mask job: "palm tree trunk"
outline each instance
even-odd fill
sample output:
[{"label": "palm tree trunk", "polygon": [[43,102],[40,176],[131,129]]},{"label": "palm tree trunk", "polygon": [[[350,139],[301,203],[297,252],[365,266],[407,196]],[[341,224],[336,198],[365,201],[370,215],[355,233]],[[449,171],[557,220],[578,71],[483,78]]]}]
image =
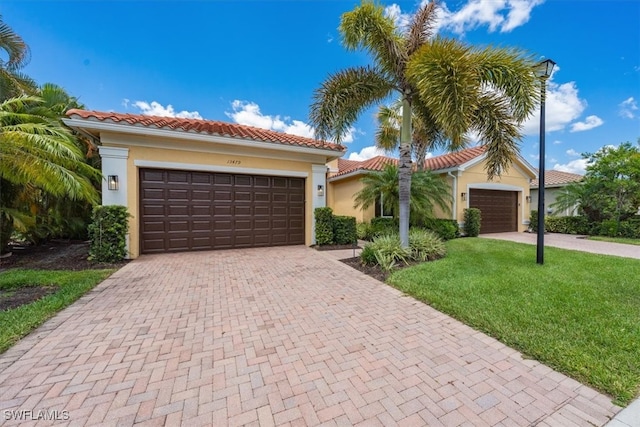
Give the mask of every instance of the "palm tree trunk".
[{"label": "palm tree trunk", "polygon": [[399,231],[402,247],[409,248],[409,240],[408,236],[409,226],[410,200],[411,178],[412,169],[411,158],[411,118],[412,116],[411,105],[406,96],[403,96],[402,126],[401,131],[401,138],[399,150]]}]

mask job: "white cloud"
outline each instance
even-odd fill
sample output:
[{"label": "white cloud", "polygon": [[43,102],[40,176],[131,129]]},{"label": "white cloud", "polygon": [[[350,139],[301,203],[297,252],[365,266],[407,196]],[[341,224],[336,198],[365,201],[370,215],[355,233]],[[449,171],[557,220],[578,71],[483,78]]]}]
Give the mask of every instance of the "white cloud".
[{"label": "white cloud", "polygon": [[543,3],[545,0],[495,0],[491,1],[479,0],[469,0],[459,11],[453,12],[448,9],[445,3],[441,3],[441,9],[439,18],[439,28],[447,29],[459,34],[463,34],[468,31],[487,25],[489,33],[498,30],[503,33],[509,32],[529,21],[533,8]]},{"label": "white cloud", "polygon": [[[262,113],[258,104],[248,101],[235,100],[231,103],[232,111],[224,113],[236,123],[265,129],[277,131],[309,138],[314,138],[314,129],[308,124],[302,121],[276,115],[266,115]],[[342,139],[341,143],[349,143],[354,141],[356,134],[361,134],[363,133],[352,126]]]},{"label": "white cloud", "polygon": [[631,119],[635,118],[638,107],[637,103],[634,97],[630,97],[618,105],[619,107],[619,115],[625,118]]},{"label": "white cloud", "polygon": [[385,152],[386,151],[374,146],[368,146],[361,149],[360,153],[353,152],[349,154],[348,160],[362,161],[370,159],[377,156],[382,156],[389,155]]},{"label": "white cloud", "polygon": [[595,115],[587,116],[584,122],[577,122],[572,124],[570,132],[575,132],[586,131],[600,126],[604,123],[602,119]]},{"label": "white cloud", "polygon": [[[196,111],[191,112],[184,110],[176,112],[171,104],[169,104],[165,107],[156,101],[149,103],[145,101],[135,101],[130,105],[140,110],[141,114],[146,115],[166,117],[171,117],[195,119],[202,119],[202,116]],[[123,106],[128,107],[130,101],[127,99],[123,99]]]},{"label": "white cloud", "polygon": [[279,115],[274,116],[268,115],[264,115],[260,110],[259,105],[253,102],[234,100],[231,105],[233,111],[224,113],[236,123],[255,127],[277,131],[310,138],[314,138],[314,131],[308,124],[298,120],[293,120],[288,117],[281,118]]},{"label": "white cloud", "polygon": [[564,172],[580,174],[584,175],[586,170],[588,159],[578,159],[570,161],[566,164],[556,164],[553,166],[553,170]]},{"label": "white cloud", "polygon": [[401,28],[405,28],[409,25],[411,18],[411,14],[406,13],[402,13],[401,9],[399,5],[394,3],[385,7],[384,12],[385,16],[391,18],[395,23],[397,27]]},{"label": "white cloud", "polygon": [[573,149],[570,149],[566,151],[566,154],[572,157],[579,157],[582,155]]},{"label": "white cloud", "polygon": [[[578,90],[574,81],[562,84],[558,84],[549,80],[546,94],[545,113],[545,124],[547,132],[562,130],[570,123],[577,119],[586,108],[587,102],[579,97]],[[539,134],[540,117],[540,110],[537,108],[533,115],[523,124],[523,132],[527,135],[535,135]]]},{"label": "white cloud", "polygon": [[553,143],[553,144],[557,145],[562,144],[562,141],[558,140],[554,140]]}]

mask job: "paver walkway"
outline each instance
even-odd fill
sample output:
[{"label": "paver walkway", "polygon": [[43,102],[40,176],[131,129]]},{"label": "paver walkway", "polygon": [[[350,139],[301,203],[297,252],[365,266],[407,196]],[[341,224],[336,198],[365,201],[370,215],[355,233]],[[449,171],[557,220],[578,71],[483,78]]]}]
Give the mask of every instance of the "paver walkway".
[{"label": "paver walkway", "polygon": [[[544,242],[545,246],[551,246],[566,249],[601,254],[640,259],[640,246],[636,245],[599,241],[591,240],[587,239],[583,236],[555,233],[548,233],[544,235]],[[480,237],[511,241],[532,244],[537,244],[537,233],[507,232],[505,233],[496,233],[479,235]]]},{"label": "paver walkway", "polygon": [[0,357],[0,424],[20,424],[12,418],[21,411],[54,411],[70,425],[261,425],[347,425],[546,426],[603,425],[619,410],[609,398],[532,360],[523,360],[519,353],[441,313],[311,248],[291,247],[143,256],[125,267]]}]

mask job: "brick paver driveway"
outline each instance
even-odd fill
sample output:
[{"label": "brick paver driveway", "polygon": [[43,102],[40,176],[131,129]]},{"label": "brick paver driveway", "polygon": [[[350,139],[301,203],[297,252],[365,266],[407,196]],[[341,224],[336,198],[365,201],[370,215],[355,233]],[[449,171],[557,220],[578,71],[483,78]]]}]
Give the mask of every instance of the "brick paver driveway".
[{"label": "brick paver driveway", "polygon": [[262,425],[450,425],[563,426],[604,424],[619,408],[611,404],[610,399],[538,363],[522,359],[516,351],[352,269],[322,253],[300,246],[292,247],[144,256],[126,266],[90,293],[0,357],[0,424],[17,424],[15,416],[33,417],[44,410],[74,425]]}]

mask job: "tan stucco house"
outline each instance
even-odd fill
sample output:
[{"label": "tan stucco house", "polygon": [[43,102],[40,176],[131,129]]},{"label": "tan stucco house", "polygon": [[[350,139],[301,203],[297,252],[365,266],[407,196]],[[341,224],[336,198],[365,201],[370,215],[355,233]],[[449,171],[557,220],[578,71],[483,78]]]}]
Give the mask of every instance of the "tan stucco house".
[{"label": "tan stucco house", "polygon": [[[488,181],[485,168],[486,156],[485,147],[475,147],[427,159],[424,168],[436,173],[449,184],[451,191],[451,213],[447,216],[441,212],[435,214],[442,218],[446,217],[457,220],[459,224],[463,223],[464,209],[471,207],[479,208],[482,212],[481,233],[516,231],[524,231],[528,227],[530,211],[530,182],[537,177],[535,169],[519,155],[510,168],[492,181]],[[398,160],[383,156],[379,156],[365,161],[355,161],[336,159],[329,164],[328,189],[328,205],[332,207],[336,214],[355,216],[358,221],[368,221],[375,216],[385,215],[381,207],[372,206],[365,211],[353,207],[354,194],[363,188],[360,178],[367,173],[382,171],[385,165]]]},{"label": "tan stucco house", "polygon": [[326,164],[345,154],[343,146],[287,134],[234,124],[212,121],[77,110],[70,110],[64,123],[98,143],[104,177],[101,202],[105,205],[125,205],[131,215],[128,243],[130,257],[135,258],[143,253],[301,244],[310,245],[314,243],[313,209],[326,205]]},{"label": "tan stucco house", "polygon": [[[345,147],[327,142],[241,125],[214,121],[79,110],[69,110],[64,123],[91,140],[99,147],[103,173],[102,200],[103,205],[125,205],[131,216],[127,246],[131,259],[146,253],[303,244],[314,245],[314,208],[331,206],[336,214],[355,216],[358,221],[367,221],[376,215],[375,207],[362,212],[353,207],[354,194],[362,188],[360,179],[364,173],[380,171],[386,163],[396,161],[387,157],[378,157],[362,162],[343,160]],[[436,172],[451,186],[451,217],[462,224],[464,208],[480,207],[483,216],[481,232],[522,231],[527,227],[529,212],[529,182],[536,177],[535,170],[519,156],[508,171],[494,181],[487,181],[484,147],[476,147],[428,159],[425,167]]]},{"label": "tan stucco house", "polygon": [[[572,183],[579,182],[583,179],[582,175],[571,173],[552,170],[545,171],[545,192],[544,205],[546,208],[546,213],[558,216],[577,216],[578,206],[560,211],[556,211],[551,206],[557,199],[559,195],[566,191],[565,188]],[[538,205],[539,185],[538,178],[531,182],[531,210],[537,210]]]}]

